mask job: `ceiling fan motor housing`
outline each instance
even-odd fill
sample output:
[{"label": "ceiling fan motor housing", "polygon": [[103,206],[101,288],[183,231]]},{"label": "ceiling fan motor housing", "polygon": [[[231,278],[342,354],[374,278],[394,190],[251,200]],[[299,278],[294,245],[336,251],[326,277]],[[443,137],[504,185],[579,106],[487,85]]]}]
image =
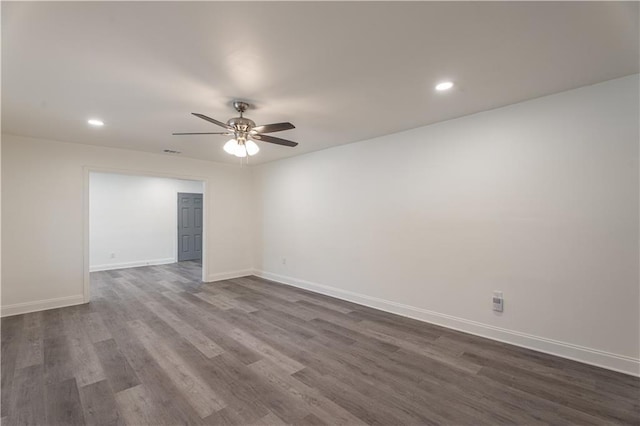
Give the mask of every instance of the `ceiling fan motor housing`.
[{"label": "ceiling fan motor housing", "polygon": [[256,125],[254,121],[250,119],[242,117],[236,117],[228,120],[226,124],[237,130],[247,132],[251,130]]},{"label": "ceiling fan motor housing", "polygon": [[249,133],[256,125],[254,121],[247,118],[241,117],[236,117],[228,120],[227,125],[231,126],[234,130],[235,135],[237,140],[246,140],[249,135]]}]

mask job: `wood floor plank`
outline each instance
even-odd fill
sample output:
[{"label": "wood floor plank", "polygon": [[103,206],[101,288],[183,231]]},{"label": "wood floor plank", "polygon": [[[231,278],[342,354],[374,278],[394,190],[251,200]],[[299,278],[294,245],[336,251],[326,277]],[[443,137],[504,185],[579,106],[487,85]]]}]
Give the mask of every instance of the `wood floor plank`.
[{"label": "wood floor plank", "polygon": [[74,366],[69,343],[66,335],[62,334],[51,338],[45,338],[43,342],[44,352],[45,379],[46,383],[57,383],[74,377]]},{"label": "wood floor plank", "polygon": [[151,397],[143,385],[140,385],[118,392],[115,396],[116,403],[119,411],[122,415],[127,425],[165,425],[169,424],[153,401]]},{"label": "wood floor plank", "polygon": [[24,326],[21,338],[21,342],[18,354],[16,366],[18,369],[35,365],[43,365],[44,361],[43,340],[43,326],[42,322],[43,314],[41,311],[30,315],[26,315],[24,319]]},{"label": "wood floor plank", "polygon": [[615,404],[620,408],[624,408],[628,410],[640,410],[640,399],[627,399],[618,395],[598,392],[593,384],[572,380],[567,380],[564,376],[559,374],[553,375],[546,371],[542,372],[538,369],[534,369],[524,368],[505,363],[492,357],[469,353],[463,353],[462,358],[471,360],[479,365],[525,379],[536,381],[553,393],[561,393],[565,395],[579,395],[581,399],[598,404],[604,403],[609,404]]},{"label": "wood floor plank", "polygon": [[356,310],[347,315],[350,317],[361,322],[359,323],[382,333],[386,333],[407,339],[407,340],[419,342],[424,341],[432,341],[442,336],[444,331],[441,327],[437,327],[428,324],[420,326],[410,322],[405,324],[406,318],[384,312],[379,312],[373,313],[369,310],[360,311]]},{"label": "wood floor plank", "polygon": [[[239,310],[246,313],[250,313],[254,312],[259,309],[249,303],[247,303],[240,299],[228,294],[232,292],[229,292],[223,288],[216,288],[213,297],[218,300],[225,304],[230,306],[235,309]],[[202,291],[208,292],[206,288]]]},{"label": "wood floor plank", "polygon": [[[206,423],[209,418],[216,418],[220,421],[226,422],[233,418],[240,424],[248,424],[258,420],[269,413],[269,409],[262,399],[262,395],[269,392],[261,383],[257,383],[245,374],[238,374],[238,371],[244,369],[248,372],[244,364],[229,352],[214,358],[206,358],[192,346],[183,340],[179,340],[172,345],[172,349],[213,389],[218,393],[221,399],[225,401],[226,405],[224,409],[217,411],[223,413],[205,418]],[[233,363],[228,362],[229,358],[234,359]]]},{"label": "wood floor plank", "polygon": [[308,295],[299,295],[299,301],[303,301],[317,306],[344,314],[348,314],[354,311],[352,307],[346,307],[338,303],[334,303],[333,301],[325,300],[321,298]]},{"label": "wood floor plank", "polygon": [[97,342],[94,345],[104,372],[110,386],[114,393],[139,385],[140,381],[135,372],[127,360],[120,351],[115,340],[111,339]]},{"label": "wood floor plank", "polygon": [[504,385],[481,376],[461,373],[453,374],[435,369],[430,375],[425,377],[419,386],[427,392],[442,388],[452,389],[454,395],[460,395],[486,405],[488,413],[493,417],[499,417],[505,420],[498,423],[517,424],[564,424],[597,425],[602,424],[602,420],[592,416],[555,403]]},{"label": "wood floor plank", "polygon": [[85,421],[83,411],[75,378],[71,378],[66,380],[53,383],[47,384],[45,389],[46,411],[46,424],[51,425],[84,425]]},{"label": "wood floor plank", "polygon": [[[267,415],[255,422],[251,423],[251,426],[286,426],[287,424],[281,419],[273,413],[266,414]],[[304,418],[306,419],[308,417],[308,416]]]},{"label": "wood floor plank", "polygon": [[205,418],[214,412],[223,408],[226,406],[225,402],[193,371],[189,368],[179,356],[174,353],[171,349],[159,342],[156,334],[146,325],[141,321],[137,320],[129,323],[129,325],[141,342],[148,350],[151,355],[180,390],[201,418]]},{"label": "wood floor plank", "polygon": [[85,386],[106,379],[102,366],[93,346],[91,345],[89,340],[84,337],[69,337],[74,373],[79,386]]},{"label": "wood floor plank", "polygon": [[302,421],[302,425],[303,424],[307,426],[330,426],[330,424],[323,421],[313,414],[309,414],[309,415],[305,417]]},{"label": "wood floor plank", "polygon": [[230,407],[226,407],[214,413],[204,419],[207,425],[226,426],[245,425],[250,423],[245,421]]},{"label": "wood floor plank", "polygon": [[[377,398],[387,404],[391,404],[405,412],[425,422],[432,421],[439,423],[452,423],[467,424],[471,422],[479,424],[489,424],[493,422],[483,422],[475,416],[474,407],[446,397],[440,393],[426,393],[422,392],[413,378],[397,374],[404,368],[401,364],[391,363],[385,358],[370,357],[367,351],[356,351],[352,349],[344,351],[338,346],[332,348],[326,340],[322,339],[311,349],[316,353],[328,358],[337,360],[341,366],[332,366],[332,370],[345,369],[338,375],[331,373],[336,379],[368,396],[379,394]],[[438,409],[448,404],[448,408]],[[425,407],[433,407],[429,411]]]},{"label": "wood floor plank", "polygon": [[378,401],[374,404],[372,399],[367,397],[355,389],[343,383],[334,377],[321,375],[308,368],[306,368],[293,374],[293,377],[304,383],[308,386],[318,389],[323,395],[342,407],[367,424],[393,425],[400,424],[419,424],[420,420],[406,414],[402,411],[390,410],[385,401]]},{"label": "wood floor plank", "polygon": [[26,367],[17,370],[14,378],[12,390],[10,394],[9,409],[10,417],[1,424],[6,425],[46,425],[45,397],[44,366],[40,364]]},{"label": "wood floor plank", "polygon": [[202,424],[202,420],[185,397],[165,373],[163,368],[158,364],[145,348],[127,324],[126,319],[105,311],[105,323],[108,327],[120,351],[124,355],[142,384],[149,404],[153,406],[155,410],[167,425],[184,424],[197,425]]},{"label": "wood floor plank", "polygon": [[307,311],[313,313],[315,318],[323,319],[325,320],[342,326],[348,328],[359,322],[360,320],[354,317],[349,314],[345,314],[326,307],[322,305],[312,303],[306,300],[299,300],[294,304],[299,307],[303,307]]},{"label": "wood floor plank", "polygon": [[82,387],[105,379],[104,371],[89,337],[85,332],[84,323],[82,320],[82,315],[76,311],[65,317],[64,323],[67,331],[67,340],[69,347],[70,354],[72,358],[73,370],[78,386]]},{"label": "wood floor plank", "polygon": [[182,336],[207,357],[210,358],[217,356],[224,352],[224,349],[203,334],[198,330],[194,328],[160,304],[156,302],[147,302],[146,304],[160,319],[166,323]]},{"label": "wood floor plank", "polygon": [[270,324],[292,334],[296,335],[301,339],[306,339],[311,338],[317,335],[317,330],[315,329],[306,321],[301,320],[296,317],[287,314],[267,307],[264,308],[252,313],[252,320]]},{"label": "wood floor plank", "polygon": [[375,425],[577,425],[640,424],[640,379],[407,318],[256,277],[246,277],[211,283],[201,282],[202,270],[198,262],[179,263],[92,273],[92,301],[88,304],[1,319],[2,424],[39,425],[95,424],[144,426],[169,425]]},{"label": "wood floor plank", "polygon": [[166,280],[162,279],[158,281],[157,280],[157,284],[163,287],[165,287],[167,291],[176,292],[174,293],[179,293],[184,291],[184,288],[181,286]]},{"label": "wood floor plank", "polygon": [[256,420],[252,421],[247,421],[240,416],[229,407],[225,407],[225,408],[213,414],[205,419],[208,425],[224,425],[263,426],[286,426],[288,424],[271,412]]},{"label": "wood floor plank", "polygon": [[105,380],[82,387],[80,390],[80,399],[82,404],[84,416],[87,425],[98,426],[125,426],[124,418],[121,415],[117,407],[113,391],[106,380]]},{"label": "wood floor plank", "polygon": [[357,325],[349,325],[349,327],[345,327],[323,319],[319,318],[308,322],[313,326],[326,332],[330,332],[347,337],[352,340],[368,346],[372,350],[379,352],[386,353],[396,352],[400,347],[399,345],[390,342],[391,339],[380,339],[379,336],[373,336],[364,333],[362,328]]},{"label": "wood floor plank", "polygon": [[233,309],[233,306],[221,300],[214,295],[208,292],[198,292],[193,295],[217,308],[222,310],[226,310]]},{"label": "wood floor plank", "polygon": [[112,338],[110,333],[104,324],[102,318],[98,312],[93,312],[83,315],[82,321],[85,327],[85,330],[92,343],[108,340]]},{"label": "wood floor plank", "polygon": [[227,353],[225,353],[213,359],[219,370],[223,371],[231,377],[235,377],[237,382],[248,383],[257,396],[256,401],[265,405],[272,412],[287,423],[294,424],[298,424],[305,416],[309,414],[305,407],[301,406],[296,399],[287,393],[282,391],[246,366],[238,361]]},{"label": "wood floor plank", "polygon": [[285,355],[254,336],[239,329],[235,328],[230,331],[230,336],[250,348],[254,349],[257,353],[261,354],[264,358],[268,359],[290,374],[295,372],[304,368],[305,366]]},{"label": "wood floor plank", "polygon": [[620,401],[613,403],[616,405],[607,404],[593,399],[588,395],[583,392],[576,393],[570,392],[566,389],[559,391],[555,389],[546,382],[530,378],[524,380],[494,369],[485,367],[478,373],[493,380],[548,400],[558,402],[563,405],[594,416],[602,418],[605,422],[618,422],[624,424],[631,424],[638,419],[638,409],[631,404]]},{"label": "wood floor plank", "polygon": [[[551,380],[560,380],[588,390],[597,390],[606,394],[633,401],[640,401],[640,392],[633,387],[632,383],[627,383],[620,380],[599,380],[595,374],[590,375],[579,373],[571,368],[578,363],[573,362],[559,368],[552,364],[556,362],[552,358],[550,362],[542,362],[537,358],[533,358],[526,352],[521,353],[510,351],[508,352],[499,347],[487,348],[482,344],[476,344],[466,338],[462,341],[458,338],[450,336],[443,336],[433,342],[440,347],[454,348],[464,357],[468,358],[472,357],[475,362],[500,369],[516,369],[518,373],[525,371],[529,374],[536,374]],[[596,369],[593,373],[600,373],[600,369]],[[624,375],[619,379],[624,379]]]},{"label": "wood floor plank", "polygon": [[290,292],[285,288],[280,287],[277,292],[271,291],[266,284],[266,282],[257,282],[248,277],[230,279],[229,281],[246,289],[270,299],[276,299],[292,303],[298,302],[301,299],[294,293]]},{"label": "wood floor plank", "polygon": [[198,301],[207,304],[199,299],[183,292],[179,293],[175,293],[163,292],[162,295],[174,302],[174,308],[179,310],[179,314],[185,318],[189,318],[191,324],[197,324],[199,330],[206,336],[217,344],[227,352],[231,353],[245,364],[250,364],[260,359],[260,356],[253,351],[238,342],[227,335],[226,330],[225,322],[221,323],[218,320],[207,308],[202,306],[196,302],[192,303],[189,301]]},{"label": "wood floor plank", "polygon": [[1,417],[9,416],[11,391],[12,390],[19,350],[22,343],[21,334],[24,324],[24,316],[21,315],[16,317],[2,318],[1,323],[1,332],[2,344],[0,361],[1,367],[1,382],[2,392],[0,392],[0,405]]},{"label": "wood floor plank", "polygon": [[325,397],[318,391],[293,378],[287,371],[283,370],[278,366],[266,360],[262,360],[250,365],[249,368],[268,379],[271,383],[289,393],[299,400],[307,409],[310,413],[328,424],[339,425],[359,425],[365,423],[340,406]]},{"label": "wood floor plank", "polygon": [[43,324],[43,335],[44,339],[57,337],[65,334],[64,323],[65,309],[53,309],[42,312],[43,318],[42,322]]},{"label": "wood floor plank", "polygon": [[[299,363],[307,367],[311,367],[315,370],[323,374],[330,374],[333,367],[336,367],[335,360],[328,359],[313,351],[313,347],[308,340],[312,339],[300,340],[290,336],[280,335],[276,333],[272,333],[268,328],[263,325],[259,329],[255,329],[251,332],[258,335],[261,339],[280,352]],[[254,362],[263,358],[262,356],[252,362]]]}]

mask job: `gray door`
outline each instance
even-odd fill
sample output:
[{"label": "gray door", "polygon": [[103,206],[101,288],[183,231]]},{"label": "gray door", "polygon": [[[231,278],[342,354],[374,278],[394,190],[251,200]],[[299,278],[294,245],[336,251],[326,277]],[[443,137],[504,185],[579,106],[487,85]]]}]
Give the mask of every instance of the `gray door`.
[{"label": "gray door", "polygon": [[195,260],[202,260],[203,207],[203,199],[202,194],[188,193],[178,193],[178,261]]}]

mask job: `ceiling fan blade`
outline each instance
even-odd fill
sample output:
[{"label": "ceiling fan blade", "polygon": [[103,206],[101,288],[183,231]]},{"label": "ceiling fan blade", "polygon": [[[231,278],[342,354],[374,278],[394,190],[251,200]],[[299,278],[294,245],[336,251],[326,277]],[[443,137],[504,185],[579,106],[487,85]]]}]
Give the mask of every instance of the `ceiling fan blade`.
[{"label": "ceiling fan blade", "polygon": [[233,128],[225,123],[224,123],[199,113],[193,113],[191,114],[202,119],[210,122],[217,125],[228,129],[232,129]]},{"label": "ceiling fan blade", "polygon": [[259,135],[255,135],[251,136],[257,140],[265,142],[272,143],[276,144],[290,147],[294,147],[298,145],[298,143],[284,139],[276,137],[266,135],[258,134]]},{"label": "ceiling fan blade", "polygon": [[258,126],[251,129],[260,133],[268,133],[282,131],[296,128],[292,123],[286,122],[276,123]]},{"label": "ceiling fan blade", "polygon": [[229,132],[181,132],[179,133],[172,133],[172,135],[203,135],[207,134],[207,135],[211,134],[216,135],[230,135],[233,133]]}]

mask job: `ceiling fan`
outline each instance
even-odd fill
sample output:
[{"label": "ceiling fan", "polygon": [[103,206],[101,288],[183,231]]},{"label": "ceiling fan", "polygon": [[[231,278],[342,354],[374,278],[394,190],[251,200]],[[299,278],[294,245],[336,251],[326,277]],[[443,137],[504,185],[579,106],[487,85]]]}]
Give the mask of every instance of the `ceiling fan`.
[{"label": "ceiling fan", "polygon": [[234,101],[233,106],[240,113],[239,117],[231,118],[225,123],[214,119],[199,113],[191,113],[195,116],[227,129],[223,132],[172,133],[175,135],[200,135],[207,134],[230,135],[234,136],[224,145],[223,149],[228,153],[240,157],[252,156],[258,153],[259,148],[255,141],[266,142],[291,147],[295,147],[299,143],[288,140],[264,134],[287,130],[296,128],[293,124],[286,122],[256,126],[255,122],[247,118],[243,117],[243,113],[251,106],[248,103],[240,101]]}]

